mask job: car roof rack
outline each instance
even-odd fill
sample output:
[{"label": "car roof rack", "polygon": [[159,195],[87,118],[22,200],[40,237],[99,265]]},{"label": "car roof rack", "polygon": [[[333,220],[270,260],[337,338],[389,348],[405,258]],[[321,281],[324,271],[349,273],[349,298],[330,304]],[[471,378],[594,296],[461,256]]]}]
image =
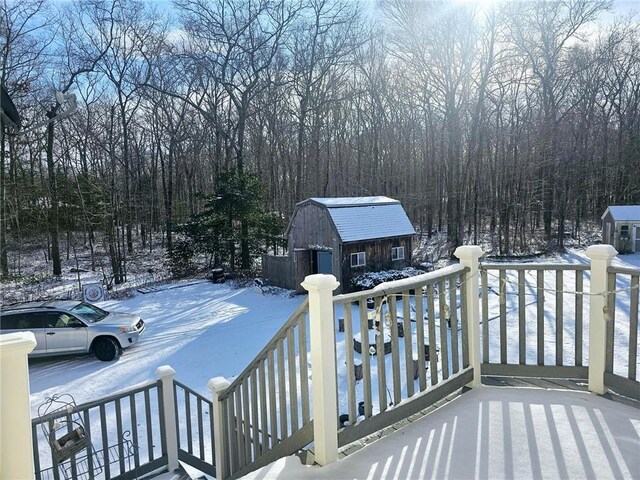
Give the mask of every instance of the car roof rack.
[{"label": "car roof rack", "polygon": [[52,309],[57,307],[49,304],[54,301],[32,301],[30,302],[18,302],[3,306],[2,307],[2,312],[10,311],[14,311],[31,309],[38,308],[48,308]]}]

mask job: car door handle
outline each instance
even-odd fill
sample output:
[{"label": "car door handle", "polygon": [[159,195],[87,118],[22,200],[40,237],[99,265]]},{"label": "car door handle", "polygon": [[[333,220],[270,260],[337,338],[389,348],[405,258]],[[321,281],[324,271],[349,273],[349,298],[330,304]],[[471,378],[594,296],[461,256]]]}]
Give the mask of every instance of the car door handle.
[{"label": "car door handle", "polygon": [[46,335],[55,335],[55,332],[47,332]]}]

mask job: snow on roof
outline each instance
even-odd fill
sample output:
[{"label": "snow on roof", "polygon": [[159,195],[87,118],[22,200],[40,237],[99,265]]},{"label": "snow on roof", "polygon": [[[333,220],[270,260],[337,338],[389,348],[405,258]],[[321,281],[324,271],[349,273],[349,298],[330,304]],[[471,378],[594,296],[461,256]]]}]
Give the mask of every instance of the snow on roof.
[{"label": "snow on roof", "polygon": [[[385,204],[367,204],[349,207],[343,206],[327,209],[343,242],[357,241],[410,235],[414,235],[415,231],[402,206],[399,202],[393,201],[397,203]],[[385,197],[372,197],[376,198],[387,198]]]},{"label": "snow on roof", "polygon": [[396,204],[400,203],[399,201],[385,196],[371,196],[367,197],[347,197],[311,198],[307,200],[319,203],[329,208],[347,207],[371,205]]},{"label": "snow on roof", "polygon": [[622,206],[609,206],[605,211],[601,218],[604,219],[608,210],[612,216],[615,221],[631,221],[640,220],[640,205],[626,205]]}]

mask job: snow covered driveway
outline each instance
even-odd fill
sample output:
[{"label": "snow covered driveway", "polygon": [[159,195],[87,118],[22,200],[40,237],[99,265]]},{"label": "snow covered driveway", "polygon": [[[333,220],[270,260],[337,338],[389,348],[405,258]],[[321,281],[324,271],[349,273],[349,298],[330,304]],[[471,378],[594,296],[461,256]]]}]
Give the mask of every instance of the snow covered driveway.
[{"label": "snow covered driveway", "polygon": [[58,357],[30,361],[30,379],[32,414],[36,416],[37,408],[46,398],[54,394],[70,393],[78,404],[98,399],[156,378],[155,371],[159,365],[171,365],[176,371],[176,379],[208,397],[207,381],[214,376],[232,377],[240,373],[303,300],[303,296],[289,298],[283,295],[264,295],[255,287],[235,289],[227,285],[217,285],[204,281],[199,283],[136,296],[127,300],[101,302],[97,305],[110,310],[139,314],[147,324],[146,332],[139,343],[127,349],[116,362],[101,362],[92,355]]}]

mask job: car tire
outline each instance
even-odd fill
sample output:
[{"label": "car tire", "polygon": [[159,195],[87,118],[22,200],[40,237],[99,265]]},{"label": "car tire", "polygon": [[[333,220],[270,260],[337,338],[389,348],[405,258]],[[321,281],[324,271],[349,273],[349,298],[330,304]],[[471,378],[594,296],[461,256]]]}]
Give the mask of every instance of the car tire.
[{"label": "car tire", "polygon": [[99,360],[104,361],[111,361],[119,357],[122,352],[121,348],[117,341],[111,338],[107,337],[102,337],[95,340],[93,344],[93,353]]}]

